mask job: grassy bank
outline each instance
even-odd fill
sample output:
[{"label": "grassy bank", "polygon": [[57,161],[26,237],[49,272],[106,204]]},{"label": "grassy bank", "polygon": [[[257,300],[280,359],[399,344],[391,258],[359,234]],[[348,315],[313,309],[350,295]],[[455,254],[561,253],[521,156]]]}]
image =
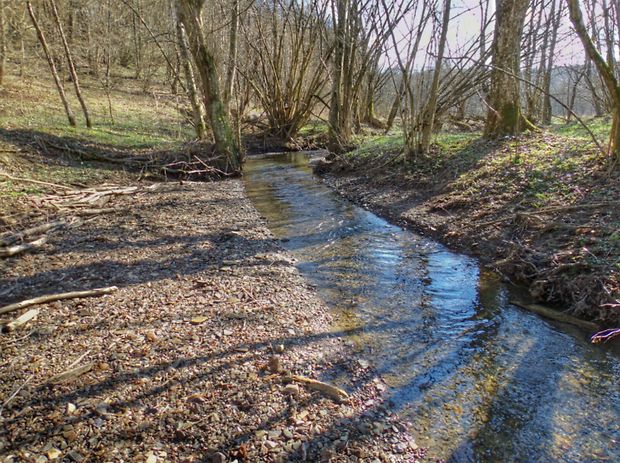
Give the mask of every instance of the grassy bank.
[{"label": "grassy bank", "polygon": [[[13,74],[8,75],[0,92],[0,172],[25,179],[80,186],[102,183],[108,181],[120,182],[136,175],[125,171],[123,166],[101,162],[81,156],[79,152],[66,148],[78,146],[88,150],[90,154],[144,153],[153,150],[174,149],[192,137],[193,132],[180,111],[185,105],[164,88],[155,86],[146,93],[135,80],[119,75],[114,76],[115,85],[107,93],[100,82],[86,76],[83,79],[83,91],[93,124],[93,129],[86,128],[78,103],[68,82],[64,84],[79,127],[71,127],[68,123],[55,87],[46,70],[41,68],[39,73],[23,77]],[[23,197],[27,195],[48,192],[55,188],[35,183],[15,181],[2,177],[0,181],[0,206],[5,213],[16,214],[24,209]]]},{"label": "grassy bank", "polygon": [[[328,166],[331,180],[342,193],[396,220],[403,220],[418,230],[437,237],[453,247],[478,256],[487,264],[513,281],[528,284],[533,297],[579,316],[610,324],[620,322],[620,312],[609,304],[620,298],[620,220],[618,172],[609,173],[606,160],[595,148],[586,131],[572,124],[567,126],[558,124],[546,132],[498,141],[483,140],[477,133],[449,133],[438,135],[432,155],[411,166],[404,166],[402,138],[397,135],[373,137]],[[606,121],[590,121],[599,138],[604,134]]]}]

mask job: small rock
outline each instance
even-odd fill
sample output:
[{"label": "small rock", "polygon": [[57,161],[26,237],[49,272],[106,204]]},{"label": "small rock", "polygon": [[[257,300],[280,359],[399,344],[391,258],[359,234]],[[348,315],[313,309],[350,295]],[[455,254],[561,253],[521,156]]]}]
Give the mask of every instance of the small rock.
[{"label": "small rock", "polygon": [[398,443],[395,447],[396,452],[399,453],[404,453],[407,449],[407,444],[403,443]]},{"label": "small rock", "polygon": [[157,457],[151,452],[150,452],[147,454],[146,463],[157,463]]},{"label": "small rock", "polygon": [[71,403],[67,403],[66,409],[66,413],[70,415],[74,413],[75,412],[77,408],[75,404]]},{"label": "small rock", "polygon": [[84,461],[84,456],[83,456],[78,452],[74,450],[71,450],[67,455],[70,459],[77,463]]},{"label": "small rock", "polygon": [[365,369],[369,368],[370,365],[369,362],[363,359],[358,359],[357,362],[360,367],[360,368]]},{"label": "small rock", "polygon": [[231,336],[233,333],[233,331],[231,330],[224,330],[223,333],[225,336]]},{"label": "small rock", "polygon": [[288,395],[296,396],[299,394],[300,390],[299,386],[295,384],[289,384],[283,388],[283,394]]},{"label": "small rock", "polygon": [[159,338],[154,330],[150,330],[146,332],[145,336],[147,340],[151,342],[154,342]]},{"label": "small rock", "polygon": [[269,358],[269,360],[268,367],[270,372],[275,373],[280,373],[282,370],[281,361],[280,363],[280,358],[276,356],[273,356]]},{"label": "small rock", "polygon": [[190,322],[193,325],[198,325],[203,323],[208,320],[208,317],[202,316],[198,316],[191,319]]},{"label": "small rock", "polygon": [[215,452],[211,457],[211,462],[214,463],[225,463],[226,459],[226,457],[223,453],[219,452]]},{"label": "small rock", "polygon": [[101,416],[104,416],[108,414],[109,412],[108,413],[109,404],[105,402],[102,402],[98,404],[95,409],[95,412]]},{"label": "small rock", "polygon": [[285,437],[287,437],[289,439],[293,438],[293,434],[291,430],[287,429],[284,429],[283,433]]},{"label": "small rock", "polygon": [[279,445],[275,442],[267,440],[266,442],[265,440],[265,446],[269,449],[271,450],[277,447]]},{"label": "small rock", "polygon": [[40,455],[35,459],[35,463],[44,463],[48,462],[48,458],[44,455]]},{"label": "small rock", "polygon": [[285,346],[283,344],[279,344],[274,348],[275,352],[279,353],[283,353],[285,349]]},{"label": "small rock", "polygon": [[54,448],[50,448],[47,452],[47,456],[50,460],[54,460],[59,458],[62,454],[62,452],[56,448],[52,447]]},{"label": "small rock", "polygon": [[72,429],[68,429],[70,430],[63,431],[62,435],[68,442],[72,442],[76,440],[77,440],[78,437],[76,432]]},{"label": "small rock", "polygon": [[268,432],[268,435],[270,439],[275,439],[279,438],[282,434],[282,431],[280,430],[273,430]]},{"label": "small rock", "polygon": [[109,363],[105,362],[99,362],[97,366],[98,370],[103,371],[109,370],[110,368],[110,367]]}]

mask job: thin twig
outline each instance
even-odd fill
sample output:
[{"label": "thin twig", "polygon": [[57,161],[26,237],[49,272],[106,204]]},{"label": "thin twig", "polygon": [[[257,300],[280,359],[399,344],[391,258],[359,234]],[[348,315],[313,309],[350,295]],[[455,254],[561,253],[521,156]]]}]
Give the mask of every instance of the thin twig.
[{"label": "thin twig", "polygon": [[0,416],[1,416],[5,408],[34,377],[34,374],[31,374],[26,380],[24,383],[22,383],[0,407]]}]

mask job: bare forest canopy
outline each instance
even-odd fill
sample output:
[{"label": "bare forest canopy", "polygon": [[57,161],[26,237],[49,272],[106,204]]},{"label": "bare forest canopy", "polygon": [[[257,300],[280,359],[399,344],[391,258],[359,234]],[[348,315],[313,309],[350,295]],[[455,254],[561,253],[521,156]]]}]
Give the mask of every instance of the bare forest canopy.
[{"label": "bare forest canopy", "polygon": [[[68,124],[94,126],[100,122],[89,114],[87,95],[93,86],[109,94],[131,80],[139,84],[136,89],[146,93],[161,85],[181,102],[179,108],[198,138],[212,143],[222,173],[240,172],[244,134],[257,131],[288,143],[295,140],[309,123],[321,121],[327,129],[325,143],[333,152],[346,151],[365,125],[382,131],[401,130],[405,143],[405,161],[412,163],[430,156],[433,134],[445,127],[482,131],[486,137],[495,138],[543,128],[559,118],[567,122],[587,116],[608,116],[612,120],[608,141],[592,134],[594,143],[614,166],[620,158],[620,91],[618,58],[620,54],[620,0],[611,0],[355,0],[281,0],[269,1],[223,0],[207,2],[203,0],[0,0],[0,85],[10,71],[24,77],[46,67],[59,95],[59,111],[65,111]],[[115,120],[111,102],[108,117]]]}]

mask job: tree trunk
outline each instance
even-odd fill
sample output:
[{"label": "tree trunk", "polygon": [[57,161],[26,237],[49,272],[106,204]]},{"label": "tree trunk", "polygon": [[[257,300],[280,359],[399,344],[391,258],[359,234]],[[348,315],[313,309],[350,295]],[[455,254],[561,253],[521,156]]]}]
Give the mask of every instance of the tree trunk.
[{"label": "tree trunk", "polygon": [[224,92],[224,103],[226,106],[228,112],[230,112],[229,108],[231,96],[232,97],[237,65],[238,43],[237,38],[240,18],[239,17],[240,12],[239,9],[239,0],[234,0],[231,22],[229,33],[229,47],[227,71]]},{"label": "tree trunk", "polygon": [[39,40],[47,59],[49,66],[66,113],[68,119],[71,126],[77,126],[76,119],[74,114],[71,109],[54,63],[54,59],[49,49],[43,32],[36,18],[30,1],[28,1],[27,6],[28,12],[31,19]]},{"label": "tree trunk", "polygon": [[400,108],[402,99],[405,95],[405,89],[406,81],[404,76],[401,76],[401,80],[398,86],[396,94],[391,106],[386,125],[385,133],[389,132],[393,126],[395,120]]},{"label": "tree trunk", "polygon": [[488,102],[490,107],[487,116],[485,128],[485,135],[489,137],[496,137],[520,133],[524,128],[524,119],[521,111],[520,98],[520,87],[518,79],[514,77],[520,74],[520,47],[525,18],[529,2],[525,0],[497,0],[496,25],[494,40],[492,46],[493,51],[490,92]]},{"label": "tree trunk", "polygon": [[191,104],[196,134],[199,139],[205,139],[207,136],[207,129],[205,121],[205,110],[199,98],[190,56],[188,48],[186,33],[180,20],[177,15],[177,20],[176,29],[181,61],[186,79],[188,96]]},{"label": "tree trunk", "polygon": [[214,135],[216,148],[219,153],[225,156],[227,163],[226,169],[230,172],[241,172],[240,151],[229,123],[228,116],[223,102],[220,93],[217,75],[216,63],[214,58],[207,48],[201,16],[201,12],[205,0],[178,0],[179,18],[185,27],[189,41],[189,47],[195,61],[200,78],[201,86],[207,114],[209,118],[209,122]]},{"label": "tree trunk", "polygon": [[92,124],[86,104],[82,94],[77,73],[75,67],[71,52],[66,38],[58,12],[55,0],[50,0],[53,17],[59,32],[65,53],[68,65],[68,67],[77,97],[82,108],[87,127],[92,129]]},{"label": "tree trunk", "polygon": [[6,55],[6,36],[4,24],[4,0],[0,0],[0,88],[3,84],[5,71]]},{"label": "tree trunk", "polygon": [[556,4],[555,0],[552,0],[551,13],[551,31],[549,55],[548,55],[543,82],[544,95],[543,98],[542,121],[544,125],[550,125],[552,121],[551,88],[551,80],[554,62],[555,49],[557,42],[558,31],[563,11],[562,4],[559,5],[556,11]]},{"label": "tree trunk", "polygon": [[343,150],[343,136],[341,127],[343,96],[343,77],[344,65],[345,37],[347,10],[347,0],[336,0],[336,15],[337,21],[335,35],[333,78],[330,103],[329,124],[329,141],[328,145],[330,150],[335,152],[339,152]]},{"label": "tree trunk", "polygon": [[584,23],[578,0],[567,0],[571,21],[576,32],[583,44],[587,55],[595,65],[607,90],[612,103],[612,111],[613,117],[612,128],[610,138],[610,153],[614,162],[620,161],[620,85],[612,69],[605,60],[594,44],[588,33]]},{"label": "tree trunk", "polygon": [[420,140],[417,151],[422,154],[427,153],[430,147],[436,113],[438,96],[439,84],[443,59],[447,36],[451,7],[451,0],[445,0],[444,9],[442,19],[442,27],[438,47],[438,54],[436,62],[428,101],[422,113],[421,122],[421,133]]}]

